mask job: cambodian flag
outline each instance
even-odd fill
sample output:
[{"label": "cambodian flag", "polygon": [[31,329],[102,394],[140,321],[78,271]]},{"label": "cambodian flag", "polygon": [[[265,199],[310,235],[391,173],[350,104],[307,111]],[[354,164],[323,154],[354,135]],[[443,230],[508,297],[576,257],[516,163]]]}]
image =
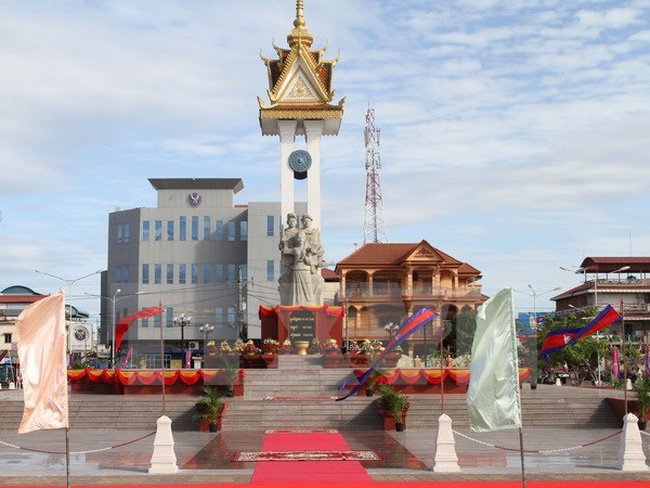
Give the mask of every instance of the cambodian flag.
[{"label": "cambodian flag", "polygon": [[601,330],[616,322],[621,320],[621,316],[611,305],[607,305],[599,314],[598,316],[571,338],[568,344],[571,344],[582,338]]},{"label": "cambodian flag", "polygon": [[[430,309],[425,307],[406,319],[402,324],[396,333],[376,360],[362,376],[358,378],[359,384],[355,385],[344,397],[338,398],[335,401],[341,401],[357,393],[383,359],[395,348],[424,325],[439,315]],[[343,390],[347,385],[347,380],[339,387],[339,391]]]},{"label": "cambodian flag", "polygon": [[574,343],[580,339],[601,330],[615,322],[621,320],[621,316],[611,305],[607,305],[599,314],[599,315],[583,328],[567,329],[562,329],[550,332],[545,338],[540,355],[547,361],[550,354],[566,346]]},{"label": "cambodian flag", "polygon": [[550,354],[563,348],[569,343],[575,335],[583,329],[577,328],[571,329],[559,329],[548,333],[544,340],[541,350],[539,354],[547,362]]}]

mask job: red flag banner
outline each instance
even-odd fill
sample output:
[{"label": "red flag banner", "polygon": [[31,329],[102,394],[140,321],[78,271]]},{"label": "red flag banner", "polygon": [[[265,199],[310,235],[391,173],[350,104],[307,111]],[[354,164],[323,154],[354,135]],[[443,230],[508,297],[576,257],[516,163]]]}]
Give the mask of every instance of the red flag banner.
[{"label": "red flag banner", "polygon": [[151,308],[146,308],[125,317],[119,321],[116,327],[115,350],[118,351],[124,336],[134,321],[141,318],[149,318],[163,313],[163,309],[159,307],[149,307]]}]

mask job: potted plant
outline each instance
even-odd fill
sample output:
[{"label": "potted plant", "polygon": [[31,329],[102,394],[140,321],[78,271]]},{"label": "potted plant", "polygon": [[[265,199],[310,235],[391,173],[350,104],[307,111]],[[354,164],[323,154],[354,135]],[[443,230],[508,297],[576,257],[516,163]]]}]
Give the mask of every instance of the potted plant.
[{"label": "potted plant", "polygon": [[636,409],[639,420],[638,424],[640,430],[645,430],[647,423],[647,411],[650,406],[650,378],[642,376],[634,384],[634,390],[637,396],[636,403]]},{"label": "potted plant", "polygon": [[405,421],[406,413],[410,405],[408,401],[408,397],[399,393],[390,385],[381,385],[378,389],[381,397],[377,399],[377,403],[380,413],[384,419],[384,426],[385,430],[390,430],[394,427],[396,431],[400,432],[405,429]]},{"label": "potted plant", "polygon": [[223,394],[216,389],[208,386],[203,386],[201,389],[206,396],[203,396],[195,405],[196,412],[193,416],[193,419],[201,421],[200,430],[204,430],[204,425],[207,424],[209,432],[215,432],[221,428],[222,417],[225,406],[221,399]]},{"label": "potted plant", "polygon": [[282,344],[279,349],[279,353],[284,355],[293,353],[293,348],[289,339],[286,339]]},{"label": "potted plant", "polygon": [[377,387],[378,380],[382,377],[382,373],[374,369],[373,372],[369,376],[364,384],[366,396],[369,397],[373,396],[374,392]]}]

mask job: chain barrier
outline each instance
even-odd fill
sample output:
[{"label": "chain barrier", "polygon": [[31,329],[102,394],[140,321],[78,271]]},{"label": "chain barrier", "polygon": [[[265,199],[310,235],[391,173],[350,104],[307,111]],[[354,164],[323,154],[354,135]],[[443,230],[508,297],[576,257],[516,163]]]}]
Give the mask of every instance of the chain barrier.
[{"label": "chain barrier", "polygon": [[[140,441],[149,437],[153,436],[156,432],[155,431],[150,433],[136,439],[112,446],[104,448],[82,451],[78,451],[68,453],[72,455],[86,454],[102,452],[126,446]],[[6,446],[7,447],[21,450],[31,452],[49,454],[58,454],[62,455],[66,454],[66,451],[49,451],[30,448],[16,445],[2,441],[0,441],[0,445]]]},{"label": "chain barrier", "polygon": [[[604,441],[621,434],[622,430],[619,431],[602,438],[581,445],[564,448],[547,450],[524,450],[523,452],[527,454],[540,454],[547,455],[576,450],[588,447]],[[520,449],[500,446],[476,439],[455,430],[453,430],[453,433],[461,437],[479,444],[489,447],[501,450],[515,452],[520,452]]]}]

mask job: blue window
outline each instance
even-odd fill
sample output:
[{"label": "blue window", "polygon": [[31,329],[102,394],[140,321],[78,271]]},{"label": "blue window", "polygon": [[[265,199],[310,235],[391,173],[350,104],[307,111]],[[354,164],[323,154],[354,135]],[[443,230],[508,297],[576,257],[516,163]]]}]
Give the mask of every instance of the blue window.
[{"label": "blue window", "polygon": [[218,327],[222,327],[223,325],[223,308],[221,307],[216,307],[215,310],[215,326]]},{"label": "blue window", "polygon": [[228,241],[235,241],[235,221],[229,221],[228,224]]},{"label": "blue window", "polygon": [[228,307],[227,310],[228,317],[227,318],[227,323],[230,325],[235,325],[235,308],[233,307]]},{"label": "blue window", "polygon": [[122,277],[122,282],[125,283],[129,283],[130,281],[130,269],[129,265],[125,265],[123,266]]},{"label": "blue window", "polygon": [[161,241],[162,239],[162,221],[155,221],[155,241]]},{"label": "blue window", "polygon": [[245,284],[248,280],[247,279],[247,264],[242,264],[241,266],[242,280]]},{"label": "blue window", "polygon": [[267,216],[267,236],[274,236],[274,231],[275,221],[274,216],[270,215],[272,216]]},{"label": "blue window", "polygon": [[207,284],[210,283],[211,265],[209,264],[204,264],[203,267],[203,283]]},{"label": "blue window", "polygon": [[147,264],[142,264],[142,284],[149,284],[149,265]]},{"label": "blue window", "polygon": [[123,242],[126,243],[130,242],[130,223],[126,222],[128,223],[124,223]]},{"label": "blue window", "polygon": [[173,284],[174,282],[174,265],[172,264],[167,264],[166,269],[166,283],[169,284]]},{"label": "blue window", "polygon": [[154,327],[156,328],[160,328],[161,326],[161,314],[157,314],[159,315],[154,316]]},{"label": "blue window", "polygon": [[181,284],[186,284],[186,264],[179,264],[179,278],[178,283]]},{"label": "blue window", "polygon": [[248,222],[244,220],[240,221],[240,240],[243,241],[247,241],[248,231],[248,225],[247,227]]},{"label": "blue window", "polygon": [[162,266],[159,262],[154,265],[154,283],[157,284],[161,284],[162,280]]},{"label": "blue window", "polygon": [[167,221],[167,241],[173,241],[174,239],[174,222],[173,220],[171,221]]},{"label": "blue window", "polygon": [[148,221],[143,221],[142,224],[142,240],[145,241],[149,241],[150,227],[150,222]]},{"label": "blue window", "polygon": [[229,283],[234,283],[235,281],[235,265],[233,264],[229,264],[228,267],[228,274],[227,279]]},{"label": "blue window", "polygon": [[224,240],[224,236],[223,221],[219,220],[216,221],[215,236],[215,240],[220,241]]},{"label": "blue window", "polygon": [[198,240],[199,230],[199,221],[198,216],[192,216],[191,219],[191,236],[192,240],[196,241]]},{"label": "blue window", "polygon": [[116,277],[115,279],[116,283],[122,283],[122,266],[117,266],[116,269]]},{"label": "blue window", "polygon": [[204,219],[204,233],[203,240],[206,241],[210,240],[211,236],[211,219],[209,216],[205,216]]},{"label": "blue window", "polygon": [[223,265],[221,264],[216,264],[215,267],[215,282],[218,283],[224,283],[224,278]]},{"label": "blue window", "polygon": [[141,320],[141,324],[142,328],[148,328],[149,326],[149,319],[147,318],[142,318]]},{"label": "blue window", "polygon": [[167,307],[166,310],[166,327],[173,327],[173,307]]},{"label": "blue window", "polygon": [[197,263],[193,263],[191,266],[191,283],[194,284],[198,284],[199,280],[199,267]]},{"label": "blue window", "polygon": [[122,243],[123,241],[123,226],[122,224],[118,224],[117,227],[117,243]]},{"label": "blue window", "polygon": [[272,260],[267,260],[267,281],[274,281],[274,261]]},{"label": "blue window", "polygon": [[186,217],[182,215],[179,219],[179,240],[181,241],[185,241],[186,239]]}]

